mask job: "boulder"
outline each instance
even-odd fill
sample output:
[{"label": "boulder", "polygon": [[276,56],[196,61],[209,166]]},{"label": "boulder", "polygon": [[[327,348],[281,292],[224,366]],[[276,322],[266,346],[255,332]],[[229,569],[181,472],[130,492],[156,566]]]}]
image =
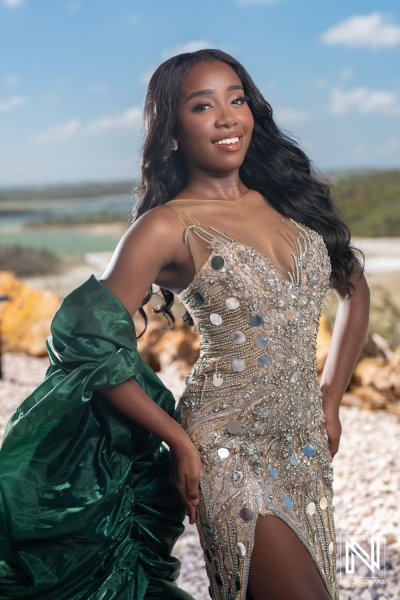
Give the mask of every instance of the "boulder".
[{"label": "boulder", "polygon": [[48,290],[34,290],[17,277],[10,271],[0,271],[0,295],[8,296],[9,300],[0,303],[0,322],[2,341],[2,350],[10,352],[24,352],[33,356],[47,356],[45,342],[47,337],[50,333],[50,324],[55,312],[58,308],[61,300],[57,295]]}]

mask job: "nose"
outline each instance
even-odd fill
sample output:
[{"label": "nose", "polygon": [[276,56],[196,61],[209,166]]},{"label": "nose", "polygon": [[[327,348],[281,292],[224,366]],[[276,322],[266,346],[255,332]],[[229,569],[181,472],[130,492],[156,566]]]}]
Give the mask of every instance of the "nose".
[{"label": "nose", "polygon": [[230,128],[238,123],[237,115],[233,113],[234,109],[229,106],[222,105],[224,106],[220,106],[216,113],[215,126],[216,128],[226,127]]}]

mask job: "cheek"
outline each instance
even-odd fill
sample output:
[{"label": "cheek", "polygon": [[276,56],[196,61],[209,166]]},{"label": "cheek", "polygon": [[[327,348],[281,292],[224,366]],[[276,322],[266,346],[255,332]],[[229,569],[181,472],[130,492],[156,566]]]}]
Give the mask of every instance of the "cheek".
[{"label": "cheek", "polygon": [[254,119],[251,111],[248,107],[248,109],[245,113],[242,118],[242,121],[246,128],[249,134],[250,133],[251,133],[254,127]]},{"label": "cheek", "polygon": [[194,141],[200,142],[203,139],[209,141],[210,136],[208,119],[203,114],[201,119],[196,115],[191,116],[187,116],[180,124],[180,132],[186,140],[189,145]]}]

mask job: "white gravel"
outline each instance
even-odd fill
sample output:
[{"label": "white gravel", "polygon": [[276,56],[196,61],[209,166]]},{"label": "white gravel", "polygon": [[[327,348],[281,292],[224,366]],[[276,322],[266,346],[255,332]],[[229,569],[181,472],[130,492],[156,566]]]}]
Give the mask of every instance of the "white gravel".
[{"label": "white gravel", "polygon": [[[337,574],[341,592],[339,600],[400,600],[400,423],[397,417],[383,412],[371,412],[352,407],[341,407],[342,436],[339,452],[334,459],[334,499],[338,549],[345,532],[354,532],[356,539],[368,551],[369,533],[364,534],[360,532],[373,532],[380,535],[382,541],[381,552],[385,551],[385,583],[373,583],[372,574],[362,561],[356,558],[355,582],[344,578],[344,539],[342,543],[342,561],[338,550]],[[8,419],[16,407],[42,380],[48,364],[47,359],[39,359],[20,354],[5,354],[3,358],[3,378],[0,382],[0,437]],[[202,552],[198,541],[196,527],[186,522],[186,529],[174,548],[174,553],[182,562],[182,569],[178,584],[192,594],[196,600],[209,600],[208,587]],[[183,386],[182,382],[174,381],[172,371],[162,374],[162,378],[178,397]]]}]

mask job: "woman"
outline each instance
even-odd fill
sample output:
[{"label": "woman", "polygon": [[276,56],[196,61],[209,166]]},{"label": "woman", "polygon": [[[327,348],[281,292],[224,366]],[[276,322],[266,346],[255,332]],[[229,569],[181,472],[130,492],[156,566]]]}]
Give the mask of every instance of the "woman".
[{"label": "woman", "polygon": [[[34,497],[41,519],[44,505],[55,514],[56,535],[48,535],[41,549],[34,548],[30,563],[15,541],[6,548],[6,584],[16,597],[16,576],[27,585],[42,566],[43,584],[40,598],[163,598],[186,597],[171,583],[176,575],[170,551],[178,532],[182,504],[191,522],[197,522],[213,599],[338,599],[335,581],[336,544],[333,517],[331,460],[338,450],[340,434],[339,405],[364,340],[368,316],[368,289],[359,263],[349,243],[349,231],[335,215],[327,186],[316,179],[303,152],[275,126],[270,107],[238,61],[218,50],[203,50],[173,57],[159,67],[150,81],[145,104],[145,140],[142,163],[142,194],[136,208],[135,221],[119,245],[100,283],[93,277],[65,299],[53,322],[49,350],[52,363],[42,389],[11,419],[3,447],[11,456],[29,436],[20,423],[35,421],[26,411],[45,403],[40,426],[43,453],[25,449],[12,464],[26,464],[26,456],[33,456],[33,473],[50,493]],[[160,286],[165,302],[159,311],[169,316],[174,293],[179,295],[201,334],[201,355],[186,380],[187,386],[173,415],[168,393],[135,353],[130,316],[150,298],[152,282]],[[339,307],[330,351],[319,387],[316,372],[315,347],[321,304],[329,285],[338,293]],[[67,595],[50,595],[48,548],[56,549],[55,579],[67,569],[80,575],[80,586]],[[170,448],[173,481],[183,503],[176,502],[165,473],[165,449],[159,442],[163,439]],[[86,560],[85,551],[90,545],[90,531],[103,568],[90,578],[95,560]],[[71,542],[85,569],[69,567],[75,560],[58,547]],[[83,491],[77,518],[71,507],[71,496],[76,500],[75,488]],[[90,495],[81,483],[82,472],[90,474]],[[19,538],[27,525],[21,517],[15,527]],[[169,537],[163,547],[155,519]],[[22,479],[13,475],[3,497]],[[145,583],[123,592],[141,574]],[[129,493],[132,510],[123,498],[121,487]],[[65,476],[69,494],[58,477],[60,468]],[[96,595],[94,583],[103,585],[104,595]],[[79,419],[72,418],[71,397],[74,403]],[[45,402],[50,394],[58,406]]]}]

